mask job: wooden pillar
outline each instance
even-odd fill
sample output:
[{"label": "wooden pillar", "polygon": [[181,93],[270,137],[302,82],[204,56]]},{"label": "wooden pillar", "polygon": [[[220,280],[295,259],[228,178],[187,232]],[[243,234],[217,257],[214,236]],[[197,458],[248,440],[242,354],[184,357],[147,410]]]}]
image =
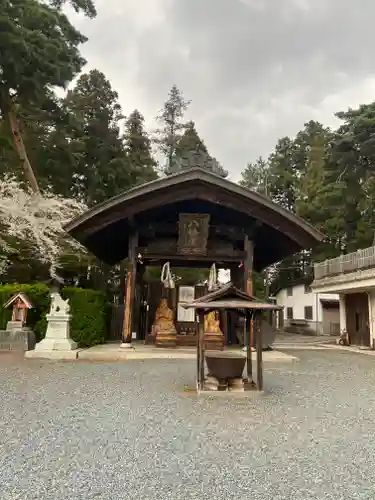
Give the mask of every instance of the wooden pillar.
[{"label": "wooden pillar", "polygon": [[[252,296],[254,294],[253,285],[253,262],[254,246],[252,241],[246,233],[244,243],[244,248],[246,255],[244,266],[244,278],[245,290],[247,294]],[[254,345],[254,319],[252,319],[249,326],[250,336],[250,346],[253,347]]]},{"label": "wooden pillar", "polygon": [[198,315],[198,328],[197,351],[197,392],[198,392],[204,389],[204,320],[205,312],[206,311],[202,310],[197,311]]},{"label": "wooden pillar", "polygon": [[244,251],[246,252],[246,256],[244,264],[244,285],[245,285],[244,289],[248,295],[253,295],[253,257],[254,249],[253,242],[248,235],[245,235],[244,246]]},{"label": "wooden pillar", "polygon": [[257,389],[261,391],[263,388],[263,371],[262,348],[262,312],[260,311],[255,314],[254,324],[256,332],[256,341],[257,363]]},{"label": "wooden pillar", "polygon": [[125,289],[125,305],[124,312],[123,331],[121,347],[130,347],[132,339],[133,314],[136,278],[137,263],[136,258],[136,249],[138,242],[138,233],[134,230],[129,237],[128,258],[129,267],[128,268]]},{"label": "wooden pillar", "polygon": [[246,344],[246,354],[247,360],[246,364],[247,370],[247,375],[248,383],[252,383],[253,379],[252,370],[252,363],[251,334],[252,320],[252,316],[251,311],[247,310],[246,316],[246,320],[247,330],[245,340]]}]

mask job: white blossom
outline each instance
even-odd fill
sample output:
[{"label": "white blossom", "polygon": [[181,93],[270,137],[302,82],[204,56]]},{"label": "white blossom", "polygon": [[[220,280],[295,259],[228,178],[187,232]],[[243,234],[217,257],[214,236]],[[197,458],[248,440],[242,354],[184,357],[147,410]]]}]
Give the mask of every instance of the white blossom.
[{"label": "white blossom", "polygon": [[82,246],[64,231],[63,226],[73,218],[87,209],[85,205],[72,199],[66,199],[47,190],[40,194],[35,194],[30,190],[23,189],[15,178],[10,176],[5,176],[0,181],[0,273],[4,272],[9,262],[8,257],[10,253],[17,252],[18,245],[25,244],[33,257],[49,265],[51,278],[61,281],[56,272],[60,257],[64,253],[75,253],[84,251]]}]

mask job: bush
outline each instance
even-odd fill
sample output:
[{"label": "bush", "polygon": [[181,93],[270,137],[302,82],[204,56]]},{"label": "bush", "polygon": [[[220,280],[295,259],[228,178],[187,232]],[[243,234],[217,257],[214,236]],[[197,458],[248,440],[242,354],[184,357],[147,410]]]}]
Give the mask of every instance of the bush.
[{"label": "bush", "polygon": [[27,325],[31,327],[35,332],[38,341],[44,336],[45,332],[38,327],[39,320],[47,313],[50,302],[50,290],[48,286],[44,284],[36,284],[32,285],[24,284],[6,284],[0,286],[0,329],[5,329],[8,321],[11,320],[12,312],[11,308],[6,310],[3,306],[9,299],[13,295],[20,292],[24,292],[31,301],[34,308],[28,311],[27,320]]},{"label": "bush", "polygon": [[105,295],[101,292],[93,290],[70,287],[65,287],[60,294],[65,298],[69,298],[70,309],[72,316],[70,327],[70,333],[73,340],[83,347],[87,347],[99,344],[105,342],[106,338],[106,315],[107,307]]},{"label": "bush", "polygon": [[[87,347],[102,343],[106,340],[106,326],[107,304],[105,295],[101,292],[93,290],[69,287],[65,287],[61,292],[62,297],[69,299],[71,319],[70,328],[70,334],[73,340],[77,342],[81,347]],[[19,292],[24,292],[32,302],[34,307],[28,312],[27,323],[34,331],[38,342],[44,338],[47,326],[46,314],[49,312],[50,304],[50,288],[44,284],[27,285],[21,284],[8,284],[4,285],[0,285],[0,329],[5,329],[7,321],[11,319],[12,311],[3,307],[10,297]]]}]

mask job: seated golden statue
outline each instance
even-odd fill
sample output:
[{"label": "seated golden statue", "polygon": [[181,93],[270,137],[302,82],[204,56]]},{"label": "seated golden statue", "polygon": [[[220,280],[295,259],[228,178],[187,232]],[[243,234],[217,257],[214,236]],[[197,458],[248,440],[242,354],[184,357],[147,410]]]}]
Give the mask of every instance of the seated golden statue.
[{"label": "seated golden statue", "polygon": [[176,332],[176,330],[173,318],[173,312],[168,306],[168,301],[164,297],[161,301],[159,306],[155,313],[154,328],[156,334],[161,331],[166,332]]},{"label": "seated golden statue", "polygon": [[214,333],[218,334],[219,332],[221,335],[220,322],[218,318],[217,320],[217,315],[216,311],[211,311],[211,312],[204,316],[204,332],[207,333]]}]

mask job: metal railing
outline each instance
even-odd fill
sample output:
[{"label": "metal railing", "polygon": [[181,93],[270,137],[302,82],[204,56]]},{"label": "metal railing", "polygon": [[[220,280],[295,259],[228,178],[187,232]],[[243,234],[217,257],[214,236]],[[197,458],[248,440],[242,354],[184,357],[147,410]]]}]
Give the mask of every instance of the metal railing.
[{"label": "metal railing", "polygon": [[333,276],[354,272],[360,270],[371,268],[375,268],[375,246],[374,246],[344,255],[315,264],[314,265],[314,279],[317,280]]}]

